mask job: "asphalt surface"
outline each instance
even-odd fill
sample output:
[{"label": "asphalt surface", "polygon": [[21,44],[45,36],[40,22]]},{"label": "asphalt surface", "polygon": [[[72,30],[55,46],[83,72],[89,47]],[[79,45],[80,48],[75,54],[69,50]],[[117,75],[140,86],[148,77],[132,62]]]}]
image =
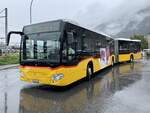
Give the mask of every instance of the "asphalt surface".
[{"label": "asphalt surface", "polygon": [[19,71],[17,68],[13,68],[0,71],[0,113],[150,113],[150,59],[143,59],[132,64],[126,63],[116,65],[112,68],[108,68],[95,75],[90,82],[85,81],[83,80],[75,84],[71,87],[64,90],[55,90],[46,86],[41,86],[34,84],[26,83],[19,80]]}]

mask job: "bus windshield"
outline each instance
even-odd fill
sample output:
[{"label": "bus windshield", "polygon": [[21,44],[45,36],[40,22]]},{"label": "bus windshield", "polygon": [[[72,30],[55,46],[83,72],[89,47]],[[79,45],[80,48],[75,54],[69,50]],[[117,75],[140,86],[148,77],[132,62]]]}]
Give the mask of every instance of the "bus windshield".
[{"label": "bus windshield", "polygon": [[46,33],[39,33],[31,34],[27,34],[25,40],[23,42],[23,47],[22,47],[23,52],[22,56],[23,54],[22,60],[27,61],[37,61],[46,62],[53,63],[51,62],[58,63],[60,59],[59,53],[60,47],[60,40],[59,42],[60,36],[60,32],[48,32]]}]

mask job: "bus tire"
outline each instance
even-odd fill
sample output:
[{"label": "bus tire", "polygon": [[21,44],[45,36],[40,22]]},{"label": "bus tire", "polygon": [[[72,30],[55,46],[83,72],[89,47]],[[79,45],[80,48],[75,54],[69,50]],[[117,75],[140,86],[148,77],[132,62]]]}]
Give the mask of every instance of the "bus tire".
[{"label": "bus tire", "polygon": [[130,57],[130,62],[132,63],[134,60],[134,58],[132,54]]},{"label": "bus tire", "polygon": [[111,65],[114,66],[114,57],[112,57],[112,60]]},{"label": "bus tire", "polygon": [[92,65],[88,64],[87,66],[86,77],[87,80],[90,81],[93,73],[93,70]]}]

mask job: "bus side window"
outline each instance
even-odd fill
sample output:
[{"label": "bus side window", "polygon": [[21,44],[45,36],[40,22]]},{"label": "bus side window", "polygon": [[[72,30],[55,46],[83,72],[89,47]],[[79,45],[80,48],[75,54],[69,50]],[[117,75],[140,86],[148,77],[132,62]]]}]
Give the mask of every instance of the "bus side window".
[{"label": "bus side window", "polygon": [[81,39],[80,45],[81,49],[80,47],[80,52],[86,51],[88,48],[87,40],[86,37],[87,39],[86,34],[82,34],[81,37],[80,41]]},{"label": "bus side window", "polygon": [[76,44],[76,40],[74,36],[74,33],[72,32],[67,32],[68,48],[67,46],[68,61],[69,60],[71,60],[75,58]]},{"label": "bus side window", "polygon": [[74,41],[74,37],[72,32],[67,32],[67,34],[68,44],[72,44]]}]

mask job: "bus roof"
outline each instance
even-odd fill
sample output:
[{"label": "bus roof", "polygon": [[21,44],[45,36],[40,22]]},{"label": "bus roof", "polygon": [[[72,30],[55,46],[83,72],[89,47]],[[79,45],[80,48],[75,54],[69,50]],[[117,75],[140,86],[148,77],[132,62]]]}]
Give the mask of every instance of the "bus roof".
[{"label": "bus roof", "polygon": [[116,40],[128,41],[141,42],[141,40],[134,40],[127,38],[116,38],[115,40]]},{"label": "bus roof", "polygon": [[26,27],[34,25],[42,24],[46,24],[54,22],[60,22],[58,21],[63,22],[64,22],[72,24],[82,28],[86,30],[88,30],[95,33],[105,36],[109,38],[110,38],[114,39],[112,37],[108,35],[97,30],[92,30],[91,28],[87,28],[83,26],[81,26],[76,22],[69,19],[60,19],[56,20],[48,21],[44,22],[36,23],[29,25],[23,26]]},{"label": "bus roof", "polygon": [[69,23],[80,27],[93,32],[106,36],[110,38],[113,38],[111,36],[97,30],[92,30],[92,29],[88,27],[80,26],[80,24],[74,21],[67,19],[61,19],[57,21],[69,22],[67,23]]},{"label": "bus roof", "polygon": [[127,38],[115,38],[115,40],[119,40],[126,41],[131,41],[131,39]]},{"label": "bus roof", "polygon": [[141,42],[141,40],[133,40],[131,41]]}]

